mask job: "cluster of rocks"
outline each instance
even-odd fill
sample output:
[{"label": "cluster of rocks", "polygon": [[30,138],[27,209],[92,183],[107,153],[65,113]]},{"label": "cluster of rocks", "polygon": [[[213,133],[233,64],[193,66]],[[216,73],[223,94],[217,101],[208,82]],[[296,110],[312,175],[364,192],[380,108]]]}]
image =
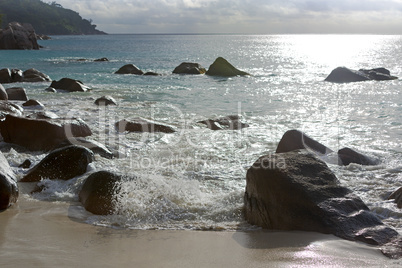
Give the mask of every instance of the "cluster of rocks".
[{"label": "cluster of rocks", "polygon": [[0,70],[0,83],[5,83],[26,82],[46,82],[51,81],[51,78],[47,75],[33,68],[24,71],[17,69],[12,69],[4,68]]},{"label": "cluster of rocks", "polygon": [[384,68],[365,69],[361,69],[357,71],[344,67],[338,67],[331,72],[325,80],[325,81],[339,83],[358,82],[362,81],[377,80],[375,81],[394,80],[399,78],[397,77],[390,75],[390,71]]},{"label": "cluster of rocks", "polygon": [[[323,161],[317,157],[328,152],[328,148],[297,131],[286,132],[279,145],[276,152],[260,157],[247,172],[246,179],[246,188],[244,198],[245,207],[244,211],[246,220],[250,223],[267,229],[284,230],[294,230],[311,231],[332,234],[345,239],[381,246],[381,251],[387,256],[393,258],[402,258],[402,239],[397,231],[385,225],[378,217],[373,214],[360,198],[349,189],[341,185],[339,181],[334,174]],[[391,198],[396,198],[401,195],[402,190],[398,190]]]},{"label": "cluster of rocks", "polygon": [[[200,74],[204,74],[212,76],[221,76],[225,77],[250,75],[249,73],[239,70],[236,68],[225,59],[219,56],[209,67],[208,71],[198,63],[184,62],[175,68],[172,73],[177,74],[194,74],[192,75]],[[160,75],[153,72],[145,72],[140,69],[136,66],[132,64],[127,64],[122,67],[114,73],[119,74],[124,74],[147,75]]]}]

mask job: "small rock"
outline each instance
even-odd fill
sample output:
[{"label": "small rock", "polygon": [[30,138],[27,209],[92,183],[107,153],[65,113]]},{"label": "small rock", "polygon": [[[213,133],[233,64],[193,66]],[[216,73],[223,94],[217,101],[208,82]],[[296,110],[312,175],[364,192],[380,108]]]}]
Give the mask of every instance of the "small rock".
[{"label": "small rock", "polygon": [[116,70],[115,74],[129,74],[142,75],[145,73],[133,64],[128,64],[121,67],[117,72]]},{"label": "small rock", "polygon": [[23,168],[24,169],[30,168],[31,164],[32,164],[30,160],[28,159],[26,159],[23,163],[18,166],[19,168]]},{"label": "small rock", "polygon": [[99,106],[116,105],[117,105],[117,104],[114,98],[110,96],[103,96],[101,97],[97,99],[96,99],[94,103]]},{"label": "small rock", "polygon": [[249,125],[245,123],[241,122],[241,120],[240,116],[236,115],[230,115],[232,116],[220,117],[221,118],[203,120],[198,122],[199,123],[205,124],[209,129],[214,130],[222,130],[226,129],[233,130],[239,130],[243,128],[249,127]]},{"label": "small rock", "polygon": [[33,99],[31,99],[22,104],[22,106],[30,107],[31,106],[36,106],[40,108],[44,108],[44,105],[38,101]]},{"label": "small rock", "polygon": [[173,133],[177,131],[171,126],[160,123],[154,121],[141,118],[136,118],[129,121],[128,121],[124,119],[120,121],[115,124],[118,131],[122,132],[126,131],[133,132],[148,132],[155,133],[153,132]]},{"label": "small rock", "polygon": [[105,57],[97,59],[93,60],[96,62],[105,62],[109,61],[109,59]]},{"label": "small rock", "polygon": [[198,63],[184,62],[183,62],[173,70],[173,73],[178,74],[202,74],[206,73],[206,69],[199,64]]}]

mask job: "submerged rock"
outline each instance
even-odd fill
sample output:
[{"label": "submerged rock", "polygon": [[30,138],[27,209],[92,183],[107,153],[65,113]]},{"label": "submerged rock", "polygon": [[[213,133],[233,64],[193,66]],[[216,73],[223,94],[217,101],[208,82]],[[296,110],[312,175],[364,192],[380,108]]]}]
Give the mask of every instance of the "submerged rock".
[{"label": "submerged rock", "polygon": [[249,127],[249,125],[245,123],[241,122],[241,117],[237,115],[229,115],[231,116],[222,117],[214,119],[210,119],[199,121],[197,122],[200,123],[205,124],[209,129],[214,130],[222,130],[226,129],[231,130],[239,130],[243,128]]},{"label": "submerged rock", "polygon": [[241,71],[236,68],[232,65],[225,59],[219,56],[209,68],[206,74],[212,76],[226,76],[224,77],[238,76],[251,75],[246,72],[242,71]]},{"label": "submerged rock", "polygon": [[344,67],[338,67],[332,71],[324,81],[339,83],[357,82],[361,81],[376,80],[393,80],[398,78],[396,76],[391,76],[389,70],[382,68],[378,68],[367,70],[361,69],[358,71],[354,70]]},{"label": "submerged rock", "polygon": [[30,50],[34,49],[35,50],[39,50],[39,46],[37,42],[37,39],[35,31],[31,24],[26,23],[10,22],[4,29],[0,30],[0,49],[11,49]]},{"label": "submerged rock", "polygon": [[359,241],[375,245],[382,245],[392,241],[399,236],[398,232],[382,223],[368,208],[360,198],[347,188],[341,185],[338,180],[325,163],[310,154],[294,152],[265,155],[258,159],[247,172],[247,181],[244,199],[245,203],[245,217],[249,223],[269,229],[313,231],[328,234],[332,234],[345,239]]},{"label": "submerged rock", "polygon": [[173,70],[173,73],[178,74],[202,74],[206,73],[206,69],[199,64],[198,63],[184,62],[183,62]]},{"label": "submerged rock", "polygon": [[135,118],[129,121],[128,121],[124,119],[116,123],[115,125],[119,132],[129,131],[130,132],[148,132],[152,133],[156,132],[171,133],[173,133],[177,131],[171,126],[146,119],[142,118]]},{"label": "submerged rock", "polygon": [[87,124],[82,119],[65,119],[61,118],[55,119],[33,119],[20,117],[9,114],[6,115],[4,120],[0,121],[0,132],[5,142],[19,145],[33,151],[47,151],[52,149],[66,139],[73,137],[84,137],[92,135],[92,133]]},{"label": "submerged rock", "polygon": [[17,180],[14,173],[11,169],[8,162],[4,156],[2,152],[0,152],[0,211],[6,209],[13,204],[17,202],[18,197],[19,193],[17,182]]},{"label": "submerged rock", "polygon": [[145,73],[133,64],[128,64],[121,67],[117,72],[116,70],[115,74],[129,74],[142,75]]},{"label": "submerged rock", "polygon": [[85,173],[87,169],[88,164],[92,162],[94,159],[93,153],[85,147],[79,146],[69,146],[58,149],[51,152],[28,172],[20,181],[23,182],[35,182],[44,179],[56,180],[57,179],[64,180],[68,180]]},{"label": "submerged rock", "polygon": [[120,184],[123,177],[107,171],[98,171],[98,172],[91,174],[85,181],[79,193],[79,200],[83,205],[86,210],[94,214],[101,215],[109,215],[115,213],[115,203],[117,199],[116,196],[120,188]]},{"label": "submerged rock", "polygon": [[81,81],[72,79],[70,78],[63,78],[58,81],[52,81],[50,87],[55,89],[64,90],[70,92],[85,92],[89,90],[90,90],[90,88],[84,85]]},{"label": "submerged rock", "polygon": [[402,187],[401,187],[398,189],[390,195],[387,199],[390,200],[394,199],[394,201],[397,205],[398,208],[402,208]]}]

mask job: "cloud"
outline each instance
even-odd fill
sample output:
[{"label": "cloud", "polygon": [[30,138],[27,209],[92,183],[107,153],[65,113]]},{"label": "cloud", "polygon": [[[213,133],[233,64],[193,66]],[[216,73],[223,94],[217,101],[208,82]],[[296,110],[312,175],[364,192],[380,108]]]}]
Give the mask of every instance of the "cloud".
[{"label": "cloud", "polygon": [[98,29],[113,33],[256,33],[387,33],[402,34],[402,0],[368,0],[364,1],[358,0],[264,0],[152,0],[145,1],[135,0],[59,0],[57,2],[80,13],[84,18],[91,19],[98,25]]}]

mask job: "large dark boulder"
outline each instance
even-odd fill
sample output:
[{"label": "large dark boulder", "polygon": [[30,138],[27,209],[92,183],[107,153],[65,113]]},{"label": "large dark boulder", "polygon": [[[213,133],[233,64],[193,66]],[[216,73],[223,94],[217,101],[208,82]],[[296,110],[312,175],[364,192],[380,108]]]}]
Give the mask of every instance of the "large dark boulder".
[{"label": "large dark boulder", "polygon": [[8,95],[4,87],[0,84],[0,100],[4,100],[7,101],[8,99]]},{"label": "large dark boulder", "polygon": [[92,135],[92,133],[87,124],[82,120],[78,118],[68,119],[59,118],[55,119],[33,119],[20,117],[9,114],[6,115],[4,120],[0,121],[0,132],[5,142],[19,145],[33,151],[47,151],[52,149],[66,139],[73,137],[84,137]]},{"label": "large dark boulder", "polygon": [[0,30],[0,49],[22,49],[27,50],[33,49],[38,50],[39,46],[37,42],[36,34],[31,24],[25,23],[11,22],[4,29]]},{"label": "large dark boulder", "polygon": [[338,151],[338,157],[339,161],[338,164],[341,165],[348,165],[352,163],[354,163],[362,165],[375,165],[379,164],[380,161],[371,157],[362,154],[350,148],[345,147],[339,150]]},{"label": "large dark boulder", "polygon": [[175,128],[171,126],[165,124],[142,118],[135,118],[128,121],[124,119],[116,123],[115,125],[119,132],[129,131],[130,132],[149,132],[153,133],[155,132],[172,133],[176,132]]},{"label": "large dark boulder", "polygon": [[225,77],[238,76],[251,75],[246,72],[242,71],[239,70],[232,65],[225,59],[219,56],[209,68],[206,74],[212,76],[223,76]]},{"label": "large dark boulder", "polygon": [[49,76],[33,68],[32,68],[23,72],[22,78],[23,82],[45,82],[52,81]]},{"label": "large dark boulder", "polygon": [[58,81],[52,81],[51,85],[49,86],[55,89],[64,90],[70,92],[85,92],[89,90],[90,90],[90,88],[84,85],[81,81],[72,79],[70,78],[63,78]]},{"label": "large dark boulder", "polygon": [[101,215],[107,215],[115,213],[115,203],[117,200],[116,194],[118,193],[122,179],[122,176],[112,173],[108,171],[98,171],[98,172],[91,174],[85,181],[79,193],[79,200],[83,205],[86,210],[94,214]]},{"label": "large dark boulder", "polygon": [[84,147],[80,146],[69,146],[58,149],[51,152],[28,172],[20,181],[23,182],[35,182],[44,179],[57,180],[55,179],[64,180],[68,180],[85,173],[87,169],[88,164],[94,160],[93,152]]},{"label": "large dark boulder", "polygon": [[389,70],[382,68],[378,68],[367,70],[361,69],[358,71],[354,70],[344,67],[338,67],[332,71],[324,81],[339,83],[357,82],[361,81],[376,80],[392,80],[397,79],[397,77],[391,76]]},{"label": "large dark boulder", "polygon": [[19,192],[16,178],[14,173],[8,163],[3,154],[0,151],[0,211],[6,209],[17,201]]},{"label": "large dark boulder", "polygon": [[115,74],[129,74],[142,75],[145,73],[136,66],[132,64],[128,64],[121,67],[117,72],[116,70]]},{"label": "large dark boulder", "polygon": [[202,74],[206,73],[206,69],[199,64],[198,63],[184,62],[183,62],[173,70],[173,73],[178,74]]},{"label": "large dark boulder", "polygon": [[375,245],[380,245],[390,242],[399,237],[398,232],[383,224],[353,192],[340,184],[338,180],[325,163],[308,153],[291,152],[267,155],[259,158],[247,172],[247,181],[244,199],[245,203],[245,218],[250,223],[267,229],[311,231],[335,235],[345,239],[359,241]]},{"label": "large dark boulder", "polygon": [[7,88],[6,91],[8,96],[8,100],[12,100],[27,101],[28,99],[25,88],[20,87],[13,87],[11,88]]},{"label": "large dark boulder", "polygon": [[229,116],[217,118],[215,119],[210,119],[199,121],[198,122],[198,123],[205,124],[209,129],[214,130],[239,130],[243,128],[249,127],[249,125],[241,121],[241,117],[237,115],[229,115]]},{"label": "large dark boulder", "polygon": [[283,135],[276,149],[276,153],[288,152],[296,150],[305,149],[312,151],[320,155],[325,155],[329,153],[334,152],[324,145],[314,140],[304,133],[298,130],[289,130]]},{"label": "large dark boulder", "polygon": [[393,199],[395,203],[396,203],[398,208],[402,208],[402,187],[400,187],[400,188],[393,192],[388,198],[388,200],[392,200]]}]

